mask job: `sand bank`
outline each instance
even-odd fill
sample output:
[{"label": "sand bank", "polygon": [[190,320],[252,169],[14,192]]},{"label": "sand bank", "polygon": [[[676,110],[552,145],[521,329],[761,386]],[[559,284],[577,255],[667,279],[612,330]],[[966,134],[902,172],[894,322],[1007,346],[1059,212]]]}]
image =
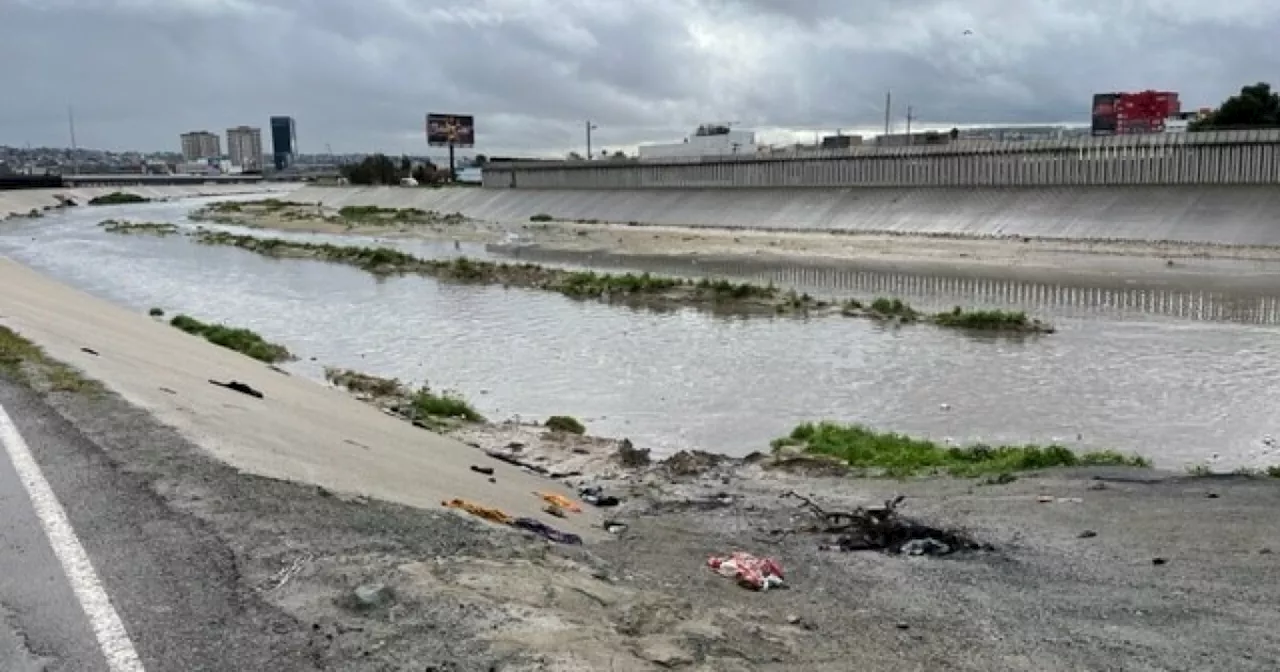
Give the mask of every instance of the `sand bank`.
[{"label": "sand bank", "polygon": [[169,200],[210,196],[223,196],[264,193],[281,190],[280,185],[229,184],[227,185],[91,187],[52,189],[10,190],[0,191],[0,220],[12,215],[26,215],[33,210],[44,211],[58,207],[64,199],[70,199],[80,206],[84,206],[91,199],[115,192],[131,193],[153,200]]},{"label": "sand bank", "polygon": [[[547,487],[545,480],[517,472],[494,485],[468,467],[485,459],[473,448],[401,422],[355,400],[343,392],[271,370],[265,365],[177,330],[168,325],[59,284],[7,259],[0,258],[0,311],[4,324],[43,347],[52,358],[74,366],[160,419],[235,468],[268,477],[312,483],[339,492],[362,495],[415,506],[439,508],[442,501],[461,497],[500,507],[514,515],[540,516],[542,504],[531,492]],[[209,384],[209,379],[243,381],[265,394],[261,400]],[[565,522],[565,528],[586,535],[599,527],[590,515]]]},{"label": "sand bank", "polygon": [[1024,237],[1043,239],[1160,241],[1247,246],[1280,246],[1280,233],[1273,214],[1280,206],[1280,191],[1274,186],[1188,186],[891,188],[867,187],[831,188],[488,189],[459,188],[447,189],[381,187],[305,187],[291,194],[290,199],[334,207],[370,205],[461,213],[472,218],[494,221],[525,221],[541,213],[560,219],[677,226],[909,235],[942,235],[971,238]]},{"label": "sand bank", "polygon": [[666,259],[684,263],[737,261],[756,266],[810,265],[871,272],[934,275],[1136,288],[1189,288],[1270,293],[1280,288],[1280,247],[1238,246],[1168,242],[1060,240],[907,235],[748,230],[705,227],[677,227],[565,221],[494,221],[449,217],[443,212],[386,211],[379,217],[343,217],[336,208],[314,205],[270,208],[249,204],[232,213],[211,213],[218,221],[273,230],[486,243],[513,254],[527,249],[530,260],[596,261],[615,264],[660,262]]}]

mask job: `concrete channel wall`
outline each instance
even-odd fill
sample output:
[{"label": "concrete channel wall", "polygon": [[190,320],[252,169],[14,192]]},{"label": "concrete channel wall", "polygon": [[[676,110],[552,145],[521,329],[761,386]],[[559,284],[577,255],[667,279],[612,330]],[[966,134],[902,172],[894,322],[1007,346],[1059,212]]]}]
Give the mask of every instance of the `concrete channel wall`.
[{"label": "concrete channel wall", "polygon": [[1023,142],[980,142],[902,147],[856,147],[838,150],[645,161],[619,160],[536,162],[492,164],[483,171],[483,186],[495,189],[657,189],[811,187],[1120,186],[1280,184],[1280,129],[1126,136]]},{"label": "concrete channel wall", "polygon": [[329,206],[372,205],[462,213],[473,218],[495,221],[528,222],[533,215],[546,214],[558,219],[667,225],[879,233],[947,235],[970,237],[1009,236],[1073,239],[1171,241],[1237,245],[1280,245],[1280,186],[1102,187],[1049,188],[831,188],[607,190],[353,187],[305,187],[285,197],[294,201],[321,202]]}]

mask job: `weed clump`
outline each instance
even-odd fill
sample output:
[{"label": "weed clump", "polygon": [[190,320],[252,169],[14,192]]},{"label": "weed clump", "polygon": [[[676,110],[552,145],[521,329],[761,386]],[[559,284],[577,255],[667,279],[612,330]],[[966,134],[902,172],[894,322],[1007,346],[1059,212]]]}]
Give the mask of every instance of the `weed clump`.
[{"label": "weed clump", "polygon": [[994,331],[1009,330],[1028,330],[1039,325],[1023,311],[985,310],[965,310],[956,305],[951,311],[939,313],[933,316],[934,323],[940,326],[965,329]]},{"label": "weed clump", "polygon": [[484,422],[485,418],[464,399],[455,393],[449,392],[436,393],[425,384],[409,397],[408,407],[413,411],[414,417],[426,416],[431,418],[458,419],[470,422]]},{"label": "weed clump", "polygon": [[240,353],[266,363],[275,363],[289,360],[294,357],[284,346],[270,342],[255,332],[242,328],[235,328],[214,324],[208,324],[186,315],[180,314],[170,320],[170,325],[187,333],[199,336],[214,344]]},{"label": "weed clump", "polygon": [[558,416],[549,417],[544,424],[550,431],[568,433],[580,435],[585,434],[586,428],[580,421],[573,417],[569,416]]},{"label": "weed clump", "polygon": [[345,389],[353,393],[367,395],[374,398],[391,398],[405,395],[407,391],[403,384],[397,379],[380,377],[348,369],[343,369],[332,367],[326,367],[324,372],[326,380],[334,385]]},{"label": "weed clump", "polygon": [[179,228],[175,225],[170,223],[148,222],[134,222],[122,220],[108,219],[99,223],[105,232],[129,235],[130,234],[148,234],[162,237],[179,233]]},{"label": "weed clump", "polygon": [[969,477],[1045,469],[1056,467],[1101,465],[1147,467],[1151,464],[1143,457],[1126,455],[1113,451],[1100,451],[1078,454],[1060,445],[1038,446],[1034,445],[1004,446],[975,445],[962,447],[943,446],[928,440],[914,438],[899,434],[878,432],[861,425],[845,425],[823,422],[800,424],[786,437],[775,440],[772,445],[777,450],[789,446],[799,447],[806,452],[837,457],[857,469],[880,471],[885,476],[904,477],[942,473],[960,477]]},{"label": "weed clump", "polygon": [[39,346],[7,327],[0,326],[0,373],[19,383],[46,388],[51,391],[68,392],[96,392],[102,390],[102,386],[96,381],[86,378],[77,370],[65,364],[50,359]]},{"label": "weed clump", "polygon": [[531,216],[529,219],[532,222],[550,222],[555,220],[551,215],[544,213],[539,213]]},{"label": "weed clump", "polygon": [[905,321],[913,321],[919,318],[920,313],[908,304],[897,298],[878,297],[870,304],[869,309],[874,316],[881,318],[899,318]]},{"label": "weed clump", "polygon": [[151,200],[136,194],[121,192],[113,192],[108,194],[95,197],[88,201],[88,205],[96,206],[147,203]]}]

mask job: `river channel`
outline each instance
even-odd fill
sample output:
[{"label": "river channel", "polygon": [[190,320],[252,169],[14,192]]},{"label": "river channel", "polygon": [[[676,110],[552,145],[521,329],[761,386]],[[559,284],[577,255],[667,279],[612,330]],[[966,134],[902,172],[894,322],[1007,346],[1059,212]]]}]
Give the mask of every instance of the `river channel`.
[{"label": "river channel", "polygon": [[[315,261],[266,259],[238,249],[198,246],[185,237],[105,234],[96,224],[107,217],[181,223],[199,200],[106,208],[78,208],[37,220],[16,220],[0,224],[0,252],[84,291],[143,312],[154,306],[253,329],[302,356],[288,368],[319,379],[326,364],[459,390],[491,419],[573,414],[595,434],[626,437],[663,455],[687,447],[741,455],[757,450],[801,421],[831,419],[961,442],[1060,442],[1079,448],[1112,448],[1140,453],[1171,469],[1208,461],[1223,469],[1280,463],[1280,454],[1266,452],[1263,437],[1280,434],[1280,333],[1271,319],[1213,319],[1217,311],[1168,310],[1169,301],[1125,303],[1126,312],[1061,307],[1036,293],[1007,288],[995,290],[1001,305],[1023,305],[1060,328],[1053,336],[1022,340],[979,338],[927,326],[888,328],[861,319],[729,319],[688,311],[657,313],[571,300],[537,291],[449,285],[422,278],[374,279],[361,271]],[[834,295],[920,294],[932,291],[928,279],[899,279],[910,292],[893,292],[893,280],[866,279],[881,291],[867,292],[854,280],[820,283]],[[457,255],[453,244],[407,243],[398,246],[424,256]],[[464,247],[461,252],[484,257],[484,250]]]}]

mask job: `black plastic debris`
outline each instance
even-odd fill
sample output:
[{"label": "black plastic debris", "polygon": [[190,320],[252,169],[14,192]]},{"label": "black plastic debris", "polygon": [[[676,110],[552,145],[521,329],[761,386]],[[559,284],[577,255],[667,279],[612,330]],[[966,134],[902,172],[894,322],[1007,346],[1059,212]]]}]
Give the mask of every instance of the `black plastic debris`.
[{"label": "black plastic debris", "polygon": [[598,486],[590,486],[579,489],[579,495],[582,500],[592,505],[604,508],[615,507],[621,504],[621,500],[618,497],[604,494],[603,489]]},{"label": "black plastic debris", "polygon": [[552,542],[570,545],[581,545],[583,542],[581,537],[575,534],[559,530],[535,519],[529,518],[519,518],[513,522],[513,526],[532,532]]},{"label": "black plastic debris", "polygon": [[233,380],[228,382],[223,382],[211,379],[208,382],[214,385],[228,389],[259,399],[263,399],[264,395],[256,389],[242,382]]},{"label": "black plastic debris", "polygon": [[98,357],[100,353],[93,349],[86,347],[81,347],[80,350],[85,353],[90,354]]}]

